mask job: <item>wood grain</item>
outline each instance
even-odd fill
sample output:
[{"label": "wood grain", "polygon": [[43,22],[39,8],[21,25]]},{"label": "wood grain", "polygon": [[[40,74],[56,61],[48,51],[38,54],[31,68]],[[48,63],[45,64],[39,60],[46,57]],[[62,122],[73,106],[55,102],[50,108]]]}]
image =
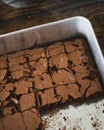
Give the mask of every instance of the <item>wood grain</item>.
[{"label": "wood grain", "polygon": [[[2,34],[25,28],[46,23],[57,20],[74,16],[78,16],[79,15],[87,17],[92,23],[98,39],[103,50],[104,48],[104,8],[104,0],[92,0],[88,1],[82,0],[47,0],[43,1],[41,0],[37,2],[34,1],[34,4],[32,4],[32,6],[20,8],[18,7],[19,8],[12,7],[6,4],[1,1],[0,4],[0,34]],[[16,0],[13,2],[15,3]],[[33,2],[33,0],[31,1]]]}]

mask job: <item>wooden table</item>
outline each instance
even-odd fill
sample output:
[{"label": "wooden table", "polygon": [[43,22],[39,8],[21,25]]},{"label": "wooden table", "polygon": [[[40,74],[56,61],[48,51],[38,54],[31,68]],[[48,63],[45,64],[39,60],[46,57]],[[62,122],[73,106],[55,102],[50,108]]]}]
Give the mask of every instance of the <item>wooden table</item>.
[{"label": "wooden table", "polygon": [[74,16],[84,16],[88,18],[92,23],[98,39],[102,49],[104,49],[104,0],[39,0],[41,1],[36,0],[39,2],[36,2],[29,7],[23,7],[25,8],[17,7],[19,8],[12,7],[6,4],[1,1],[0,4],[0,34],[2,34],[25,28],[46,23],[57,20],[67,18]]}]

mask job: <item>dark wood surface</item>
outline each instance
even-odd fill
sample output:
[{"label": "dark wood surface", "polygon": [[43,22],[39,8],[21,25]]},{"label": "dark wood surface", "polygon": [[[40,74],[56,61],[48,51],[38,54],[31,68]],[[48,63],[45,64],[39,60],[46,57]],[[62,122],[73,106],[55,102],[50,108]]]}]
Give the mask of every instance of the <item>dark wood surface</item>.
[{"label": "dark wood surface", "polygon": [[[104,0],[30,0],[32,3],[33,4],[29,4],[28,2],[29,0],[27,2],[28,7],[11,7],[10,5],[6,4],[1,0],[0,3],[0,34],[2,34],[25,28],[46,23],[57,20],[74,16],[84,16],[90,20],[93,25],[93,26],[99,42],[102,48],[103,50],[104,48],[104,7]],[[8,3],[11,4],[11,0],[7,0]],[[14,0],[14,3],[12,4],[15,4],[17,0]],[[34,1],[34,4],[33,2]]]}]

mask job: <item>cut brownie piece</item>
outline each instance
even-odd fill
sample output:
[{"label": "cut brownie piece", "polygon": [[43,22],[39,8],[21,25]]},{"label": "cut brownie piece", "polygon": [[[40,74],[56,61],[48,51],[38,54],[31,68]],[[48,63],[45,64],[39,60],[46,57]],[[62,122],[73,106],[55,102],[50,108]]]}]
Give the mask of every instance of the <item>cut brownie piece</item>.
[{"label": "cut brownie piece", "polygon": [[71,52],[73,53],[68,54],[68,58],[70,62],[71,61],[72,62],[72,66],[80,65],[86,61],[87,62],[88,62],[87,58],[85,54],[85,52],[82,48],[82,50],[78,50]]},{"label": "cut brownie piece", "polygon": [[47,47],[46,48],[46,54],[47,58],[48,58],[55,55],[62,53],[64,53],[64,47],[62,43],[63,42],[57,42]]},{"label": "cut brownie piece", "polygon": [[17,94],[27,94],[30,87],[31,89],[32,85],[33,87],[32,82],[29,82],[25,80],[22,79],[20,80],[16,82],[15,81],[15,85],[16,91],[15,89],[16,93]]},{"label": "cut brownie piece", "polygon": [[40,90],[38,93],[38,99],[39,97],[38,101],[39,99],[39,104],[40,108],[41,108],[45,106],[50,106],[52,104],[56,104],[58,101],[58,99],[55,94],[54,89],[55,88],[51,88],[46,90],[45,90],[41,92]]},{"label": "cut brownie piece", "polygon": [[26,56],[30,62],[32,61],[36,61],[38,59],[46,57],[45,56],[45,52],[43,48],[33,48],[35,49],[30,50],[32,49],[28,50],[26,50],[25,53]]},{"label": "cut brownie piece", "polygon": [[45,72],[47,71],[47,59],[45,58],[41,58],[36,61],[29,62],[29,64],[31,68],[32,72],[32,76],[35,76],[40,75]]},{"label": "cut brownie piece", "polygon": [[[24,122],[26,126],[26,130],[42,130],[42,121],[39,114],[35,108],[31,108],[33,109],[25,111],[22,113],[23,115]],[[22,129],[21,128],[21,130],[22,130]]]},{"label": "cut brownie piece", "polygon": [[3,130],[25,130],[26,128],[24,123],[23,118],[21,113],[16,113],[13,115],[9,115],[3,118],[1,118],[3,122]]},{"label": "cut brownie piece", "polygon": [[55,84],[58,85],[66,84],[70,83],[71,84],[76,82],[76,80],[74,76],[72,71],[70,69],[69,71],[62,69],[63,70],[58,70],[58,71],[53,73],[52,76],[52,78]]},{"label": "cut brownie piece", "polygon": [[4,70],[0,70],[0,81],[1,81],[5,78],[7,71],[6,69],[2,69]]},{"label": "cut brownie piece", "polygon": [[6,60],[4,61],[0,61],[0,70],[7,68],[7,61]]},{"label": "cut brownie piece", "polygon": [[60,54],[56,55],[55,55],[51,57],[50,56],[49,63],[49,67],[52,67],[50,68],[55,67],[58,69],[63,68],[67,68],[68,66],[68,59],[65,53]]},{"label": "cut brownie piece", "polygon": [[33,93],[30,93],[26,94],[22,96],[21,97],[19,101],[20,106],[21,110],[22,111],[30,109],[28,108],[36,107],[36,103],[35,94]]},{"label": "cut brownie piece", "polygon": [[17,56],[19,57],[8,58],[9,64],[9,66],[11,66],[24,63],[26,62],[26,60],[25,56]]},{"label": "cut brownie piece", "polygon": [[38,90],[42,90],[53,87],[52,80],[50,75],[46,73],[42,74],[41,76],[37,76],[34,78],[35,88]]},{"label": "cut brownie piece", "polygon": [[76,40],[69,41],[65,41],[64,43],[65,49],[67,53],[70,53],[77,50],[82,49],[86,49],[83,45],[84,42],[86,42],[82,39],[74,39]]},{"label": "cut brownie piece", "polygon": [[6,99],[10,94],[10,92],[6,91],[2,92],[0,92],[0,100],[1,102],[6,100]]},{"label": "cut brownie piece", "polygon": [[91,83],[89,87],[87,89],[86,94],[85,92],[86,96],[87,97],[88,97],[94,94],[100,92],[98,93],[102,92],[102,88],[100,83],[99,83],[98,79],[94,79]]},{"label": "cut brownie piece", "polygon": [[15,87],[14,88],[14,83],[7,83],[5,87],[6,90],[10,92],[13,91],[14,91]]},{"label": "cut brownie piece", "polygon": [[76,84],[70,84],[66,85],[62,85],[55,88],[57,89],[55,89],[58,96],[61,96],[61,100],[62,102],[66,102],[68,100],[73,99],[77,99],[81,97],[82,95],[80,91],[78,90],[80,89],[78,85]]}]

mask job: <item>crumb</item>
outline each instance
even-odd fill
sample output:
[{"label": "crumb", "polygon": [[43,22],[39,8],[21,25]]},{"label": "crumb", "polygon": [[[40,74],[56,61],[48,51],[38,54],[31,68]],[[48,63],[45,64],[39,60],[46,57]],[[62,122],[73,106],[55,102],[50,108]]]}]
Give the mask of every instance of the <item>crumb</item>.
[{"label": "crumb", "polygon": [[67,120],[68,119],[64,116],[63,118],[65,122]]},{"label": "crumb", "polygon": [[93,117],[91,117],[91,120],[93,120]]}]

